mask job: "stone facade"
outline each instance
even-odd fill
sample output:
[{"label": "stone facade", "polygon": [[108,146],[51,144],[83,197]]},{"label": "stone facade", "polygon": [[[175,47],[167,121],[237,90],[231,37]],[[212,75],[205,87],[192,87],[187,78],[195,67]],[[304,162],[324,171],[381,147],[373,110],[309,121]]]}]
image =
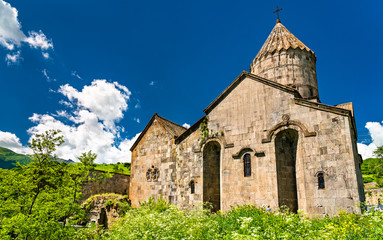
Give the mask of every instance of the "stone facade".
[{"label": "stone facade", "polygon": [[[132,148],[132,172],[130,198],[134,206],[152,196],[156,197],[161,195],[181,207],[193,207],[209,201],[214,210],[228,211],[231,206],[241,204],[270,205],[272,210],[285,205],[295,212],[300,209],[312,216],[331,215],[342,209],[351,212],[360,212],[359,204],[365,200],[360,165],[362,161],[357,152],[356,140],[357,136],[352,107],[351,103],[335,106],[331,106],[320,103],[317,90],[315,66],[315,55],[306,47],[301,47],[300,42],[289,32],[288,42],[281,42],[284,38],[272,32],[274,44],[268,40],[264,45],[283,46],[278,49],[267,49],[266,54],[258,54],[251,67],[252,73],[242,72],[227,89],[218,96],[204,111],[206,115],[187,130],[155,114]],[[297,58],[296,65],[283,64],[277,69],[271,69],[277,55],[282,59],[284,55],[288,56],[292,50]],[[159,169],[159,177],[156,182],[148,181],[145,173],[152,167]],[[251,162],[245,166],[244,159],[247,154]],[[278,72],[278,75],[269,75],[270,72]],[[264,78],[253,73],[263,73]],[[286,33],[283,29],[278,29],[279,33]],[[191,182],[195,187],[192,193]],[[248,174],[243,173],[248,170]]]},{"label": "stone facade", "polygon": [[[98,181],[88,181],[83,184],[82,191],[82,198],[81,202],[87,199],[91,196],[96,194],[111,193],[115,193],[123,195],[129,195],[130,177],[129,175],[121,174],[117,173],[113,173],[113,176],[109,178],[102,179]],[[91,174],[100,176],[100,175],[105,173],[106,172],[95,170]]]},{"label": "stone facade", "polygon": [[379,188],[380,189],[366,189],[366,205],[383,205],[383,192],[382,194],[383,189]]}]

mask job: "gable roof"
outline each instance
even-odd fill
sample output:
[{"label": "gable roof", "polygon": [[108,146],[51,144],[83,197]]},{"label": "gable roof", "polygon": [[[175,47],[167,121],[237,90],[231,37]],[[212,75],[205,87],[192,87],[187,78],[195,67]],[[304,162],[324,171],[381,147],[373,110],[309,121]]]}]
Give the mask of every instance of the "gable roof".
[{"label": "gable roof", "polygon": [[266,79],[245,71],[243,71],[222,93],[207,107],[203,110],[207,115],[210,112],[230,93],[246,78],[249,78],[258,82],[289,93],[294,95],[295,97],[300,98],[301,98],[301,96],[297,90],[293,88],[276,82],[271,80]]},{"label": "gable roof", "polygon": [[139,136],[130,149],[130,151],[133,151],[135,147],[136,147],[143,137],[150,127],[154,121],[155,120],[159,121],[164,128],[166,132],[167,132],[172,136],[175,138],[176,138],[181,135],[181,134],[187,130],[186,128],[167,119],[160,116],[156,113],[155,112],[153,116],[150,120],[144,129]]},{"label": "gable roof", "polygon": [[204,116],[201,118],[190,127],[178,137],[176,138],[175,143],[178,144],[184,140],[186,138],[192,133],[197,130],[200,126],[200,125],[205,118],[207,118],[207,116]]}]

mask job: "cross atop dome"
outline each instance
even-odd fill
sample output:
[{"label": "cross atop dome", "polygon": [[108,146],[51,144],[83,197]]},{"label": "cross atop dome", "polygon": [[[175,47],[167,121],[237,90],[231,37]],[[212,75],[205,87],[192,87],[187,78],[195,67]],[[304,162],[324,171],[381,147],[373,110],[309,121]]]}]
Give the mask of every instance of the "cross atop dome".
[{"label": "cross atop dome", "polygon": [[281,9],[283,8],[279,8],[277,5],[277,9],[274,11],[273,12],[273,13],[277,13],[277,23],[280,23],[281,22],[279,16],[279,11],[283,10]]}]

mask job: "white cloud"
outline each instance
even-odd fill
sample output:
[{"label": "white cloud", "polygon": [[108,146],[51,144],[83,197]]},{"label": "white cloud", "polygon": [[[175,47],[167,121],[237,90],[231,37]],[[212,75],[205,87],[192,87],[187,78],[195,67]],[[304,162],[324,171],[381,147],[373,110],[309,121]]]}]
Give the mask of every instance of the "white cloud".
[{"label": "white cloud", "polygon": [[46,78],[48,82],[56,81],[56,79],[50,77],[48,74],[46,69],[43,69],[42,72],[45,77]]},{"label": "white cloud", "polygon": [[73,106],[70,102],[62,100],[60,100],[59,103],[60,104],[70,108],[73,108]]},{"label": "white cloud", "polygon": [[38,33],[34,31],[30,31],[29,33],[29,37],[25,38],[24,41],[28,43],[31,47],[35,48],[39,48],[42,50],[44,50],[53,49],[53,45],[52,40],[47,39],[47,38],[44,33],[40,30]]},{"label": "white cloud", "polygon": [[148,84],[151,86],[153,86],[155,83],[156,82],[152,81]]},{"label": "white cloud", "polygon": [[81,92],[74,88],[68,84],[60,86],[59,92],[66,96],[72,104],[75,103],[82,109],[87,109],[96,115],[100,120],[104,121],[105,126],[109,129],[113,129],[114,125],[114,122],[117,122],[124,116],[123,113],[128,107],[127,100],[129,100],[131,93],[126,87],[121,85],[116,82],[110,83],[105,80],[94,80],[90,86],[85,86]]},{"label": "white cloud", "polygon": [[17,64],[21,58],[20,55],[20,51],[18,51],[12,54],[7,54],[5,59],[7,63],[7,65]]},{"label": "white cloud", "polygon": [[15,46],[19,46],[20,44],[26,37],[21,30],[21,26],[19,22],[17,17],[18,13],[17,9],[12,7],[10,4],[2,0],[0,0],[0,45],[1,45],[9,50],[13,50]]},{"label": "white cloud", "polygon": [[[4,47],[9,50],[13,50],[17,47],[20,47],[23,42],[29,44],[33,48],[37,48],[43,50],[53,49],[53,44],[51,39],[50,41],[40,29],[39,32],[34,31],[30,31],[28,38],[21,29],[21,25],[18,19],[18,13],[17,9],[13,7],[8,3],[3,0],[0,0],[0,44]],[[49,54],[43,51],[44,58],[49,58]]]},{"label": "white cloud", "polygon": [[42,52],[42,54],[45,59],[49,59],[50,57],[49,53],[45,52]]},{"label": "white cloud", "polygon": [[73,71],[72,70],[71,75],[81,80],[83,80],[81,76],[75,71]]},{"label": "white cloud", "polygon": [[22,146],[22,145],[19,138],[14,134],[13,133],[0,131],[0,147],[8,148],[9,149],[17,153],[26,154],[28,154],[32,152],[27,148]]},{"label": "white cloud", "polygon": [[107,163],[118,162],[130,162],[131,158],[130,148],[139,134],[131,139],[120,139],[120,133],[124,132],[124,128],[116,125],[120,119],[124,116],[123,112],[128,108],[127,102],[131,93],[126,87],[115,82],[111,83],[104,80],[95,80],[88,86],[84,86],[82,90],[80,91],[67,84],[60,87],[59,92],[68,98],[69,102],[63,100],[59,103],[66,105],[71,105],[74,109],[71,113],[63,110],[58,111],[54,114],[34,114],[29,119],[37,125],[27,130],[31,135],[43,132],[49,129],[60,129],[64,137],[65,143],[57,149],[56,153],[60,158],[76,160],[79,155],[83,152],[91,150],[98,154],[97,162],[103,162]]},{"label": "white cloud", "polygon": [[138,118],[136,118],[132,119],[138,123],[140,123],[140,119]]},{"label": "white cloud", "polygon": [[365,127],[368,129],[372,139],[372,142],[369,144],[358,143],[358,153],[362,155],[363,159],[374,157],[373,153],[377,148],[378,147],[383,145],[383,120],[382,123],[376,122],[367,122]]},{"label": "white cloud", "polygon": [[185,122],[182,126],[188,129],[189,127],[190,129],[190,124],[186,123]]}]

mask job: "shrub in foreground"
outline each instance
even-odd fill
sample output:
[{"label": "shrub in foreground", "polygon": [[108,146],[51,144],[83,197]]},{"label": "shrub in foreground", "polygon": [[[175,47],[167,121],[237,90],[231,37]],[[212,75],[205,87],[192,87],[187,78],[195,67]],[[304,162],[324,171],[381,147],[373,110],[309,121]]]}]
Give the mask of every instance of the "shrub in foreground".
[{"label": "shrub in foreground", "polygon": [[362,215],[349,214],[342,212],[333,218],[328,217],[324,218],[309,219],[302,213],[294,214],[285,209],[280,210],[270,213],[265,212],[265,209],[249,205],[238,206],[225,213],[211,213],[202,207],[189,210],[179,210],[177,206],[171,205],[160,208],[152,207],[156,205],[152,203],[136,209],[129,210],[124,217],[107,232],[103,237],[105,239],[383,239],[383,224],[382,226],[383,214],[379,211],[374,211],[368,212]]}]

